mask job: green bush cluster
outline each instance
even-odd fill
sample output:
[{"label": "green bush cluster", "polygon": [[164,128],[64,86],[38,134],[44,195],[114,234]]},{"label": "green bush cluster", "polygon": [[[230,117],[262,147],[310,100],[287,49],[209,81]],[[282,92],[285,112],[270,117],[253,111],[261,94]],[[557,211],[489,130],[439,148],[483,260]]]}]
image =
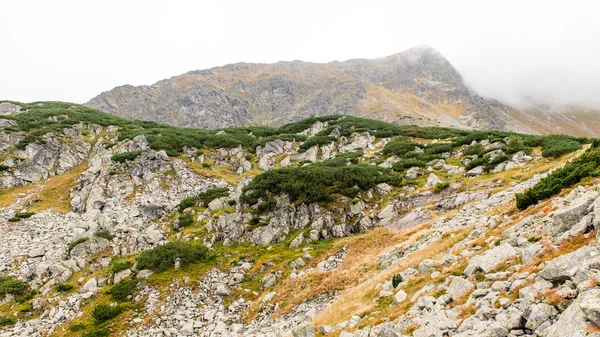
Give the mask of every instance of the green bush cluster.
[{"label": "green bush cluster", "polygon": [[483,145],[482,145],[478,143],[477,144],[471,145],[465,148],[465,149],[463,152],[463,154],[467,156],[474,155],[479,155],[483,153],[484,149]]},{"label": "green bush cluster", "polygon": [[303,152],[309,149],[314,146],[320,146],[327,145],[335,141],[335,138],[330,136],[314,136],[309,138],[300,145],[299,148],[300,152]]},{"label": "green bush cluster", "polygon": [[182,227],[186,227],[192,225],[194,222],[193,215],[191,214],[182,214],[184,215],[180,215],[178,219],[179,221],[179,226]]},{"label": "green bush cluster", "polygon": [[33,212],[16,212],[13,217],[9,218],[8,221],[11,222],[16,222],[30,217],[36,213]]},{"label": "green bush cluster", "polygon": [[158,246],[152,249],[142,252],[137,259],[137,268],[141,270],[145,269],[149,269],[157,272],[166,270],[173,267],[177,259],[179,259],[182,266],[195,263],[206,262],[215,257],[205,246],[188,243],[176,242],[170,242],[166,244]]},{"label": "green bush cluster", "polygon": [[65,283],[56,285],[56,291],[61,292],[67,292],[73,289],[74,288],[73,286],[69,284],[63,284]]},{"label": "green bush cluster", "polygon": [[21,281],[9,276],[0,277],[0,294],[22,295],[28,287],[27,283]]},{"label": "green bush cluster", "polygon": [[425,148],[425,153],[428,154],[438,154],[450,152],[451,153],[455,145],[452,143],[431,143],[433,144],[428,144]]},{"label": "green bush cluster", "polygon": [[117,260],[111,261],[111,262],[108,269],[112,274],[118,273],[131,267],[131,263],[129,260],[123,259],[121,260]]},{"label": "green bush cluster", "polygon": [[125,302],[126,301],[131,302],[132,299],[141,281],[142,280],[138,278],[133,278],[135,279],[122,280],[115,284],[107,293],[111,295],[113,300],[121,302]]},{"label": "green bush cluster", "polygon": [[14,317],[6,316],[0,316],[0,327],[5,326],[7,326],[15,324],[16,321]]},{"label": "green bush cluster", "polygon": [[110,241],[111,240],[116,236],[113,234],[108,230],[102,230],[95,232],[93,235],[97,237],[106,239]]},{"label": "green bush cluster", "polygon": [[522,210],[531,205],[535,204],[539,201],[560,193],[562,189],[573,185],[579,182],[586,177],[597,176],[599,172],[598,168],[600,165],[600,153],[598,148],[593,147],[581,156],[567,164],[563,167],[556,170],[536,184],[536,185],[522,193],[516,194],[516,204],[518,208]]},{"label": "green bush cluster", "polygon": [[582,145],[579,142],[571,140],[567,140],[560,142],[550,143],[543,147],[542,152],[543,157],[559,157],[565,154],[571,153],[581,149]]},{"label": "green bush cluster", "polygon": [[318,202],[330,202],[333,194],[340,193],[347,189],[356,187],[362,190],[370,189],[380,183],[387,183],[393,186],[401,186],[402,178],[393,174],[388,170],[375,166],[360,165],[334,166],[310,165],[311,166],[276,169],[264,172],[257,176],[243,189],[243,193],[240,199],[244,203],[252,205],[257,204],[261,199],[266,200],[275,195],[287,194],[292,202],[302,202],[308,204]]},{"label": "green bush cluster", "polygon": [[68,244],[67,249],[68,252],[70,253],[74,247],[89,240],[89,238],[87,237],[84,237],[77,239]]},{"label": "green bush cluster", "polygon": [[144,151],[129,151],[131,152],[126,152],[118,154],[111,156],[111,160],[115,162],[123,163],[127,161],[133,161]]},{"label": "green bush cluster", "polygon": [[393,165],[393,170],[398,172],[403,171],[412,167],[425,167],[426,165],[426,161],[418,159],[412,158],[406,158],[408,159],[403,159],[397,162]]},{"label": "green bush cluster", "polygon": [[445,190],[450,186],[450,183],[448,182],[441,182],[436,184],[434,189],[434,193],[440,193]]},{"label": "green bush cluster", "polygon": [[403,279],[400,273],[393,275],[392,280],[392,284],[393,288],[396,288],[399,284],[403,282]]},{"label": "green bush cluster", "polygon": [[183,212],[186,208],[194,206],[201,202],[204,207],[207,207],[209,203],[215,199],[229,196],[229,190],[226,188],[213,188],[206,191],[195,196],[185,198],[180,202],[179,209],[180,212]]},{"label": "green bush cluster", "polygon": [[414,151],[416,147],[423,148],[423,144],[418,143],[409,141],[403,137],[396,137],[389,142],[385,145],[382,151],[384,155],[395,155],[401,157],[410,152]]},{"label": "green bush cluster", "polygon": [[114,306],[103,304],[101,304],[94,307],[92,311],[92,316],[96,321],[101,322],[107,321],[114,318],[120,314],[125,309],[118,305]]},{"label": "green bush cluster", "polygon": [[0,164],[0,172],[8,170],[10,167],[6,165],[2,164]]}]

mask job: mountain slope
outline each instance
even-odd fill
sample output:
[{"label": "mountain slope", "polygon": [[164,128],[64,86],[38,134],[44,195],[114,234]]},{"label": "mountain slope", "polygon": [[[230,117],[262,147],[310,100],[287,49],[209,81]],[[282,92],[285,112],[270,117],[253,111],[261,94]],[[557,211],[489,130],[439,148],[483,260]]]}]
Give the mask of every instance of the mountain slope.
[{"label": "mountain slope", "polygon": [[219,128],[233,126],[256,125],[280,125],[315,115],[346,114],[378,119],[399,124],[438,125],[465,128],[477,128],[507,130],[538,133],[538,129],[529,127],[529,123],[512,117],[513,109],[497,102],[487,100],[470,91],[465,85],[460,75],[440,53],[428,46],[421,46],[387,57],[373,60],[361,59],[320,64],[297,61],[271,64],[258,64],[240,63],[198,71],[193,71],[158,82],[151,86],[124,86],[105,92],[90,100],[86,105],[126,118],[149,120],[185,127]]},{"label": "mountain slope", "polygon": [[600,153],[597,140],[557,135],[538,136],[498,131],[473,131],[434,127],[403,126],[351,116],[335,115],[310,118],[278,127],[249,127],[218,130],[187,129],[121,118],[77,104],[54,102],[19,103],[0,102],[6,114],[0,117],[0,337],[195,336],[252,337],[263,336],[457,336],[541,336],[554,337],[597,336],[600,299],[597,234],[600,215],[600,187],[597,179]]}]

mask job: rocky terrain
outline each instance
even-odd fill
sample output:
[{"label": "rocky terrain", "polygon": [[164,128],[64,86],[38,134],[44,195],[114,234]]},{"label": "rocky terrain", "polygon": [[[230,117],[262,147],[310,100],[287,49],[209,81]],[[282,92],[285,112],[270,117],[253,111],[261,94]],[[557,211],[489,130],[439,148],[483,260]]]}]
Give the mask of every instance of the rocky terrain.
[{"label": "rocky terrain", "polygon": [[86,105],[126,118],[148,120],[184,127],[211,128],[256,125],[271,125],[278,126],[312,116],[343,114],[372,118],[405,125],[446,126],[470,129],[487,129],[508,130],[530,133],[564,133],[575,135],[597,136],[600,132],[600,124],[594,122],[595,111],[579,107],[563,107],[535,105],[525,109],[511,107],[493,100],[481,97],[467,87],[458,71],[436,50],[428,46],[420,46],[386,57],[375,59],[358,59],[320,64],[299,61],[262,64],[239,63],[203,70],[196,70],[148,85],[136,86],[124,85],[102,93],[90,100]]},{"label": "rocky terrain", "polygon": [[51,102],[32,103],[0,102],[0,309],[0,336],[342,336],[415,337],[474,336],[540,336],[555,337],[600,336],[600,252],[596,235],[600,228],[600,183],[597,179],[600,154],[597,140],[552,135],[538,136],[497,131],[470,131],[432,127],[405,126],[342,115],[309,118],[277,128],[253,127],[206,130],[181,129],[150,122],[126,120],[76,104]]}]

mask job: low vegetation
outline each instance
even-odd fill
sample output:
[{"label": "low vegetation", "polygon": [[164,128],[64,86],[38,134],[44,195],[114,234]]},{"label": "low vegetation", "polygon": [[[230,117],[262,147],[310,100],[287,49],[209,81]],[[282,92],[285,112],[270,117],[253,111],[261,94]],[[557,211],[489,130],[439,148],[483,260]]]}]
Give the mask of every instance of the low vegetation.
[{"label": "low vegetation", "polygon": [[23,295],[28,287],[27,283],[21,281],[9,276],[4,277],[0,277],[0,294]]},{"label": "low vegetation", "polygon": [[14,216],[8,219],[9,222],[16,222],[30,217],[36,213],[30,212],[16,212]]},{"label": "low vegetation", "polygon": [[94,233],[94,236],[101,238],[103,238],[110,241],[111,240],[116,236],[109,231],[107,230],[101,230]]},{"label": "low vegetation", "polygon": [[112,297],[113,300],[121,302],[125,302],[126,301],[131,302],[133,296],[137,290],[138,286],[140,283],[141,279],[135,278],[134,279],[122,280],[115,284],[108,292]]},{"label": "low vegetation", "polygon": [[92,317],[98,322],[102,322],[110,320],[118,316],[125,309],[118,305],[114,306],[103,304],[101,304],[94,307],[92,311]]},{"label": "low vegetation", "polygon": [[361,190],[367,190],[374,187],[380,183],[387,183],[393,186],[401,186],[402,178],[393,174],[388,170],[375,166],[359,165],[337,166],[311,165],[309,166],[277,169],[264,172],[253,179],[251,183],[244,187],[240,201],[252,205],[257,204],[261,200],[267,200],[271,197],[282,194],[287,194],[292,202],[302,202],[307,204],[319,202],[328,202],[332,200],[332,195],[339,194],[354,197]]},{"label": "low vegetation", "polygon": [[556,170],[536,184],[536,185],[522,193],[516,194],[516,203],[518,208],[522,210],[531,205],[535,204],[539,201],[550,197],[559,193],[564,188],[569,187],[579,182],[585,178],[600,175],[598,168],[600,165],[600,150],[597,146],[593,146],[582,155],[571,162],[568,163],[563,167]]},{"label": "low vegetation", "polygon": [[207,207],[210,202],[218,198],[227,197],[230,191],[226,188],[212,188],[207,191],[191,197],[185,198],[180,202],[179,207],[179,211],[182,212],[187,208],[195,206],[201,203],[203,207]]},{"label": "low vegetation", "polygon": [[111,160],[115,162],[123,163],[127,161],[132,161],[136,159],[143,151],[129,151],[131,152],[126,152],[118,154],[111,156]]},{"label": "low vegetation", "polygon": [[87,237],[83,237],[78,239],[77,239],[68,244],[67,249],[68,252],[70,253],[74,247],[80,244],[88,241],[90,239]]},{"label": "low vegetation", "polygon": [[164,271],[173,267],[176,261],[178,261],[182,267],[189,264],[205,262],[209,261],[215,257],[205,246],[188,243],[176,242],[170,242],[166,244],[158,246],[152,249],[142,252],[137,259],[137,268],[141,270],[146,269],[152,270],[157,272]]}]

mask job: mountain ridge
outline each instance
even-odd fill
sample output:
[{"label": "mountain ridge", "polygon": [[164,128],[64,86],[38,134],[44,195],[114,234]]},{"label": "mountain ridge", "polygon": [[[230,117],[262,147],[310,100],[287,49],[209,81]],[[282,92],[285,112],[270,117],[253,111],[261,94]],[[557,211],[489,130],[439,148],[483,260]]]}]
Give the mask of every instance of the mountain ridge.
[{"label": "mountain ridge", "polygon": [[509,114],[510,108],[496,102],[491,102],[473,93],[464,85],[462,77],[438,51],[428,46],[419,46],[400,53],[377,59],[355,59],[325,63],[313,63],[301,61],[256,64],[243,62],[202,70],[196,70],[159,81],[152,85],[132,86],[120,86],[92,98],[86,105],[127,118],[151,120],[186,127],[203,127],[212,128],[249,125],[280,125],[307,117],[339,113],[374,118],[401,124],[438,125],[468,128],[481,128],[536,132],[516,122]]}]

